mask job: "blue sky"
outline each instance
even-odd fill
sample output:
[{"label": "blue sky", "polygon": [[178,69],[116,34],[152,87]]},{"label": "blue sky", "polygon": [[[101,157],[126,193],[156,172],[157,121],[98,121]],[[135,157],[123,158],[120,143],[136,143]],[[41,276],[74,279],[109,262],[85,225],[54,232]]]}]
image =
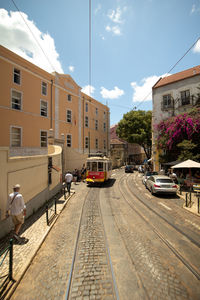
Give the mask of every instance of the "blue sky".
[{"label": "blue sky", "polygon": [[[94,98],[110,107],[111,115],[111,125],[116,123],[122,118],[123,114],[135,107],[139,109],[147,110],[152,108],[151,101],[151,89],[153,84],[162,76],[168,72],[171,68],[200,36],[200,0],[91,0],[92,4],[91,77],[91,91]],[[19,13],[11,0],[0,0],[0,43],[6,47],[50,72],[55,70],[61,73],[70,74],[86,93],[89,82],[89,0],[60,0],[56,1],[50,0],[14,0],[21,13]],[[195,46],[170,73],[176,73],[200,64],[200,40]],[[50,62],[46,58],[28,29],[27,24],[34,34]]]}]

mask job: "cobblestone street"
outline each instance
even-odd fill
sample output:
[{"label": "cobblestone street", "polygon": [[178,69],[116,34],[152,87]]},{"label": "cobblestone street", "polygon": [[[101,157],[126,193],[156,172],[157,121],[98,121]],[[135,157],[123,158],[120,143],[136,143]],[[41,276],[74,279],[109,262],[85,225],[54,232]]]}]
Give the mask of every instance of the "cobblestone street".
[{"label": "cobblestone street", "polygon": [[[140,299],[175,299],[179,300],[186,299],[198,300],[200,295],[199,278],[199,229],[200,221],[198,217],[189,213],[183,209],[178,199],[170,199],[151,197],[151,202],[145,189],[141,192],[143,187],[140,183],[141,179],[138,173],[125,175],[123,170],[114,170],[111,181],[100,187],[88,187],[82,182],[73,186],[75,193],[64,208],[64,201],[61,200],[60,215],[46,237],[43,229],[44,225],[40,224],[38,219],[25,229],[23,235],[30,238],[29,242],[24,245],[14,245],[14,276],[17,280],[18,285],[11,298],[19,300],[28,299],[83,299],[87,300],[94,299],[121,299],[125,300]],[[36,245],[40,241],[39,234],[45,239],[26,272],[21,281],[19,281],[30,259],[29,254],[35,251]],[[146,206],[131,192],[140,194]],[[167,209],[157,203],[162,203],[172,210]],[[179,222],[185,223],[179,231]]]}]

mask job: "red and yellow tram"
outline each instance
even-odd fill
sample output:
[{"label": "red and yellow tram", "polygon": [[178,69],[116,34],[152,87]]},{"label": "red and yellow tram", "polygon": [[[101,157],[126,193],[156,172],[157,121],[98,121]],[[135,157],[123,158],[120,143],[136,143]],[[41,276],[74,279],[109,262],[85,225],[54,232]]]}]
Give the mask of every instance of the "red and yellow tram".
[{"label": "red and yellow tram", "polygon": [[87,162],[86,181],[88,183],[102,183],[106,181],[111,177],[112,167],[112,163],[110,159],[104,156],[105,157],[101,157],[96,156],[92,157],[88,157]]}]

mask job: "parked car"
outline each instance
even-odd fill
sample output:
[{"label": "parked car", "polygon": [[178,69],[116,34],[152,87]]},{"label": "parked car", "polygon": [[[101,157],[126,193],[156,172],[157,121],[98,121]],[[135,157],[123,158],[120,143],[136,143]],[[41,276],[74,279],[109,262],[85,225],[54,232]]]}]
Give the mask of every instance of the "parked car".
[{"label": "parked car", "polygon": [[154,171],[146,171],[142,178],[142,181],[145,186],[146,186],[146,181],[150,176],[154,175],[158,175],[158,172]]},{"label": "parked car", "polygon": [[151,175],[146,181],[146,185],[147,189],[149,189],[152,194],[161,193],[176,194],[177,190],[177,186],[173,181],[172,179],[167,176],[163,175]]},{"label": "parked car", "polygon": [[134,166],[132,165],[128,165],[126,166],[125,167],[125,173],[133,173],[134,169]]}]

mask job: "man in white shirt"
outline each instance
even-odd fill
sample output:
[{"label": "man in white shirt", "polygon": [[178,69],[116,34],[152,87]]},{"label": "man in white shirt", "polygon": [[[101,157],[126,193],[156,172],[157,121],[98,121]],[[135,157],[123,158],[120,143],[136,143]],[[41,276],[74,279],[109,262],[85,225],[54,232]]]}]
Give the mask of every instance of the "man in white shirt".
[{"label": "man in white shirt", "polygon": [[26,208],[22,194],[19,193],[20,187],[19,183],[18,185],[17,183],[13,188],[13,193],[10,194],[8,199],[7,206],[6,217],[10,216],[9,215],[9,210],[15,227],[14,232],[14,236],[16,239],[16,240],[20,242],[21,240],[19,236],[20,235],[18,235],[22,225],[24,222],[24,218],[26,214]]},{"label": "man in white shirt", "polygon": [[68,171],[65,176],[65,181],[67,186],[67,190],[70,196],[71,183],[73,179],[73,175]]}]

